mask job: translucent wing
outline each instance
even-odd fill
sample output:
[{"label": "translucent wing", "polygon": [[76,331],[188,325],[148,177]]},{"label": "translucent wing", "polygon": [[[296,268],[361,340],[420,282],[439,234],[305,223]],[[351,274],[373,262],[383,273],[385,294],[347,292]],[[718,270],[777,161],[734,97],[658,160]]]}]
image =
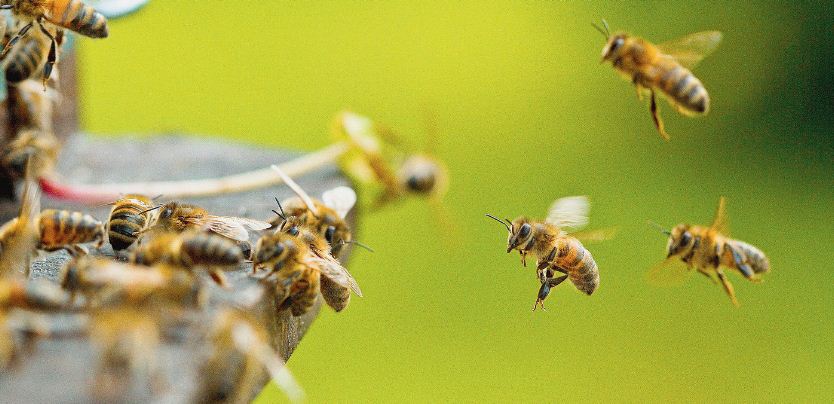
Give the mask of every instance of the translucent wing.
[{"label": "translucent wing", "polygon": [[684,281],[692,271],[679,257],[670,257],[652,267],[646,274],[646,281],[655,286],[666,287],[678,285]]},{"label": "translucent wing", "polygon": [[326,191],[322,195],[322,202],[327,206],[333,209],[338,213],[340,217],[344,219],[349,212],[355,205],[357,201],[357,196],[355,191],[352,188],[342,186]]},{"label": "translucent wing", "polygon": [[573,233],[570,235],[576,238],[583,242],[597,242],[606,241],[612,239],[616,234],[619,228],[613,227],[608,228],[591,230],[586,230]]},{"label": "translucent wing", "polygon": [[702,59],[714,51],[718,46],[722,38],[722,33],[718,31],[705,31],[688,35],[656,45],[661,52],[675,59],[682,65],[690,69],[695,67]]},{"label": "translucent wing", "polygon": [[328,256],[322,257],[312,255],[307,258],[308,260],[320,268],[321,274],[343,287],[349,288],[357,295],[362,297],[362,293],[356,281],[348,271],[338,261],[333,258]]},{"label": "translucent wing", "polygon": [[726,199],[721,195],[719,202],[713,222],[711,228],[715,230],[719,233],[725,236],[729,236],[729,220],[726,213]]},{"label": "translucent wing", "polygon": [[366,117],[350,112],[344,112],[339,115],[337,123],[343,133],[347,136],[349,140],[366,153],[379,153],[381,147],[376,135],[376,131],[373,121]]},{"label": "translucent wing", "polygon": [[586,196],[573,196],[558,199],[551,205],[547,216],[546,221],[557,226],[561,229],[569,232],[577,230],[588,224],[588,215],[590,208],[590,204]]},{"label": "translucent wing", "polygon": [[245,226],[238,220],[239,218],[209,215],[199,220],[199,224],[201,227],[228,238],[239,241],[249,241],[249,234]]}]

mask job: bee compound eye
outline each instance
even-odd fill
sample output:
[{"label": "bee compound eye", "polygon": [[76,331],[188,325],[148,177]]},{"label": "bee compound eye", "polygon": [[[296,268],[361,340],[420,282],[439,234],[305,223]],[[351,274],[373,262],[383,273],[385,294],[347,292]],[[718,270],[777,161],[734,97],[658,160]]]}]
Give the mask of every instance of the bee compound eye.
[{"label": "bee compound eye", "polygon": [[335,227],[333,226],[328,226],[325,232],[325,238],[328,243],[332,244],[334,240],[335,232]]},{"label": "bee compound eye", "polygon": [[519,236],[523,238],[527,237],[530,233],[531,231],[531,227],[529,224],[525,223],[521,227],[519,231]]}]

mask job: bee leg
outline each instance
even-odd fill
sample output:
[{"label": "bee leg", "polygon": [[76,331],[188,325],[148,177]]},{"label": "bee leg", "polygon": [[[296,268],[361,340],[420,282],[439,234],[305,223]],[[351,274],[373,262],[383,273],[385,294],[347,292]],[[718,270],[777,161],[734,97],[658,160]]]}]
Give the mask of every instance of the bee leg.
[{"label": "bee leg", "polygon": [[521,261],[521,262],[524,267],[528,266],[526,264],[526,254],[528,254],[524,251],[520,251]]},{"label": "bee leg", "polygon": [[716,269],[716,273],[721,281],[726,292],[730,298],[732,302],[736,307],[740,306],[736,298],[733,287],[726,275],[725,275],[721,269]]},{"label": "bee leg", "polygon": [[11,38],[0,54],[0,58],[4,57],[8,52],[19,40],[25,36],[32,27],[34,23],[34,21],[21,28],[15,36]]},{"label": "bee leg", "polygon": [[543,282],[539,290],[536,301],[533,307],[533,311],[535,311],[537,307],[541,307],[542,310],[545,310],[543,303],[545,299],[550,295],[551,289],[557,286],[569,277],[565,275],[557,278],[550,278]]},{"label": "bee leg", "polygon": [[703,268],[698,268],[697,270],[698,272],[706,277],[715,284],[717,284],[717,280],[712,276],[710,272],[707,271]]},{"label": "bee leg", "polygon": [[47,82],[51,75],[52,70],[54,65],[57,61],[57,43],[55,38],[42,24],[40,18],[37,23],[41,31],[49,38],[51,42],[50,49],[47,59],[46,63],[43,68],[43,82],[44,92],[47,88]]},{"label": "bee leg", "polygon": [[743,256],[737,251],[730,246],[726,244],[725,248],[731,252],[733,260],[740,272],[749,280],[755,282],[761,282],[761,279],[757,278],[753,270],[746,263]]},{"label": "bee leg", "polygon": [[655,92],[652,90],[650,90],[650,109],[654,123],[657,129],[661,136],[664,140],[668,141],[671,139],[664,129],[664,125],[660,116],[659,117],[658,109]]},{"label": "bee leg", "polygon": [[643,101],[643,94],[642,92],[643,88],[639,83],[639,75],[634,75],[632,79],[632,81],[635,87],[636,93],[637,96],[639,101]]}]

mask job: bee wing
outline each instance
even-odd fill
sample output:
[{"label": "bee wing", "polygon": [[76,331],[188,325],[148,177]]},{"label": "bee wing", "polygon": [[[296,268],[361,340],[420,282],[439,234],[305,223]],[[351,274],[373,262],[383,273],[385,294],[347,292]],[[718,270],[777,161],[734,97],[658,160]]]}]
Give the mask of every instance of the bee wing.
[{"label": "bee wing", "polygon": [[278,175],[283,181],[304,203],[307,207],[310,212],[318,213],[314,203],[308,194],[290,177],[279,167],[276,165],[272,165],[271,167]]},{"label": "bee wing", "polygon": [[689,69],[693,68],[705,57],[714,51],[718,46],[722,38],[722,33],[718,31],[705,31],[688,35],[656,45],[661,52],[677,60],[680,64]]},{"label": "bee wing", "polygon": [[335,210],[340,217],[344,219],[352,208],[354,207],[357,201],[357,196],[355,191],[351,188],[345,186],[342,186],[326,191],[322,195],[322,202],[327,206]]},{"label": "bee wing", "polygon": [[366,153],[379,153],[381,148],[376,128],[372,120],[366,117],[347,111],[340,114],[337,118],[336,126],[339,133],[344,135],[356,146]]},{"label": "bee wing", "polygon": [[216,216],[208,215],[197,221],[191,221],[201,227],[228,238],[239,241],[248,241],[249,237],[249,233],[244,225],[233,217]]},{"label": "bee wing", "polygon": [[330,256],[321,257],[311,254],[308,258],[309,261],[317,266],[320,270],[322,275],[328,278],[341,286],[351,289],[357,296],[361,297],[363,296],[358,284],[346,268],[345,268],[336,260]]},{"label": "bee wing", "polygon": [[588,215],[590,208],[590,204],[586,196],[572,196],[558,199],[551,205],[547,216],[546,221],[557,226],[561,229],[569,232],[577,230],[587,225],[588,221]]},{"label": "bee wing", "polygon": [[684,281],[692,271],[679,257],[670,257],[665,260],[655,265],[647,272],[645,277],[647,282],[655,286],[666,287],[678,285]]},{"label": "bee wing", "polygon": [[38,241],[38,232],[37,221],[40,210],[40,188],[31,174],[31,160],[27,163],[26,176],[19,214],[15,223],[9,222],[2,227],[6,230],[6,226],[13,226],[6,240],[2,240],[3,244],[0,256],[0,275],[20,276],[28,272],[29,256],[35,251]]},{"label": "bee wing", "polygon": [[713,222],[710,229],[713,229],[725,236],[729,236],[729,221],[728,217],[726,213],[726,201],[725,197],[721,196],[719,202]]},{"label": "bee wing", "polygon": [[612,239],[618,231],[618,227],[609,227],[609,228],[590,230],[586,230],[573,233],[570,235],[576,238],[583,242],[597,242],[606,241]]}]

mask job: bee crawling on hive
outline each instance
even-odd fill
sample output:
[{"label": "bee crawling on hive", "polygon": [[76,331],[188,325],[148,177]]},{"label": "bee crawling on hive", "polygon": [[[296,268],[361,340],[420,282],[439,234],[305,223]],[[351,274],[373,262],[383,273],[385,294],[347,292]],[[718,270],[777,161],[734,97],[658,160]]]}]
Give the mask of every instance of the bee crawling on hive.
[{"label": "bee crawling on hive", "polygon": [[[289,308],[295,316],[303,315],[314,305],[320,291],[328,305],[338,312],[344,309],[349,303],[351,291],[362,297],[361,290],[352,275],[331,254],[331,246],[319,229],[301,217],[289,216],[282,208],[282,212],[276,212],[281,220],[274,233],[264,235],[257,241],[253,254],[253,273],[262,267],[266,267],[268,271],[264,281],[272,286],[280,309]],[[315,206],[304,190],[277,167],[273,167],[302,201],[306,199],[309,212],[314,211]]]},{"label": "bee crawling on hive", "polygon": [[[551,289],[569,278],[576,288],[586,294],[591,295],[598,288],[600,280],[599,272],[595,259],[579,240],[593,241],[606,240],[613,236],[615,229],[605,229],[575,233],[568,232],[584,227],[588,222],[588,213],[590,205],[585,196],[559,198],[552,204],[547,217],[544,221],[533,220],[523,216],[511,221],[507,219],[502,220],[490,214],[485,215],[502,224],[508,230],[507,253],[518,249],[522,263],[526,267],[526,254],[533,254],[537,261],[537,277],[541,284],[533,309],[540,307],[544,308],[543,302],[549,296]],[[556,273],[563,274],[557,277]]]},{"label": "bee crawling on hive", "polygon": [[106,38],[108,34],[107,22],[105,17],[90,6],[79,0],[0,0],[0,9],[10,9],[14,17],[25,24],[17,32],[8,42],[1,52],[0,57],[4,56],[16,45],[18,41],[25,37],[34,26],[49,40],[50,44],[43,70],[42,78],[45,91],[47,82],[51,75],[54,65],[58,60],[59,39],[55,32],[53,27],[65,28],[92,38]]},{"label": "bee crawling on hive", "polygon": [[281,357],[270,346],[268,333],[256,320],[253,316],[237,309],[225,308],[215,313],[207,338],[211,348],[211,354],[201,368],[200,386],[194,401],[202,403],[247,403],[261,386],[264,367],[272,379],[291,401],[296,402],[303,400],[304,392],[290,373]]},{"label": "bee crawling on hive", "polygon": [[716,275],[734,306],[739,306],[732,284],[724,272],[725,268],[738,272],[751,282],[761,282],[761,275],[770,271],[770,263],[765,254],[755,246],[729,237],[729,222],[727,218],[725,197],[721,197],[713,222],[709,227],[682,223],[669,230],[661,228],[662,232],[668,236],[666,260],[653,267],[647,274],[648,280],[656,285],[666,285],[678,283],[693,269],[715,282]]},{"label": "bee crawling on hive", "polygon": [[606,38],[607,42],[602,51],[602,62],[610,61],[617,71],[621,73],[636,86],[637,94],[642,99],[643,91],[648,91],[650,98],[650,111],[655,125],[662,138],[668,141],[670,137],[666,132],[658,111],[656,92],[661,92],[678,111],[685,115],[705,115],[709,109],[709,96],[702,82],[689,71],[706,56],[716,49],[723,35],[718,31],[710,31],[695,33],[670,41],[655,45],[644,39],[623,32],[611,34],[605,21],[603,20],[604,29],[594,25]]}]

